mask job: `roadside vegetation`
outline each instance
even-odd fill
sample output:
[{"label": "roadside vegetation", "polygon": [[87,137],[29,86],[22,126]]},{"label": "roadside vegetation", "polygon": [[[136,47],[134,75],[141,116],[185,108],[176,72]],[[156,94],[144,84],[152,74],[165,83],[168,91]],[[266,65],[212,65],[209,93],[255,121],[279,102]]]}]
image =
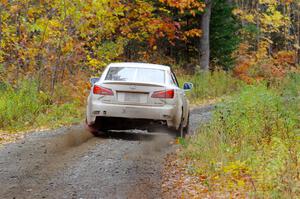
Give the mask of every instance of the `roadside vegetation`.
[{"label": "roadside vegetation", "polygon": [[222,70],[218,70],[213,72],[204,72],[198,73],[194,75],[179,75],[178,81],[181,87],[184,82],[189,82],[193,83],[193,89],[187,93],[190,103],[196,105],[202,104],[207,102],[211,100],[216,100],[216,99],[230,95],[240,90],[245,83],[237,78],[233,76],[233,74],[229,72],[226,72]]},{"label": "roadside vegetation", "polygon": [[300,145],[299,141],[300,137],[300,73],[294,73],[288,75],[279,82],[269,86],[264,82],[251,85],[245,85],[236,93],[216,105],[211,122],[201,127],[196,135],[186,141],[182,141],[183,149],[179,156],[184,163],[185,171],[187,176],[195,176],[200,182],[198,188],[184,190],[187,196],[197,190],[199,195],[200,194],[212,197],[217,196],[235,197],[274,198],[297,198],[300,193],[299,175],[300,169]]},{"label": "roadside vegetation", "polygon": [[[35,128],[51,128],[74,123],[81,121],[83,116],[83,110],[82,103],[74,98],[68,102],[66,101],[62,104],[52,102],[56,98],[49,94],[38,90],[37,83],[34,81],[27,80],[22,82],[18,88],[14,88],[9,85],[2,84],[0,91],[0,129],[4,131],[14,132],[18,131],[31,130]],[[66,89],[62,88],[65,96],[68,96]],[[60,97],[65,97],[60,94],[59,93]]]}]

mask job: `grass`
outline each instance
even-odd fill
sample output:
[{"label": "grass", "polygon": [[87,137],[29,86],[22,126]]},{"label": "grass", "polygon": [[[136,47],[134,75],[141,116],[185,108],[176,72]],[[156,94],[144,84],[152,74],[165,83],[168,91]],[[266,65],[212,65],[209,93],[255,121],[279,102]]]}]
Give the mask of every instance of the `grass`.
[{"label": "grass", "polygon": [[47,93],[42,92],[38,92],[37,87],[34,81],[24,81],[17,89],[3,84],[0,88],[0,130],[3,131],[14,132],[21,131],[34,128],[43,127],[48,127],[53,128],[62,125],[79,122],[82,118],[83,109],[79,102],[67,102],[63,104],[59,104],[53,103],[53,98]]},{"label": "grass", "polygon": [[300,74],[291,74],[279,84],[268,87],[263,84],[248,86],[243,86],[241,90],[228,99],[219,104],[214,112],[212,121],[204,127],[200,129],[198,134],[194,137],[186,142],[182,155],[186,158],[190,159],[193,167],[188,169],[192,175],[207,175],[207,180],[206,184],[211,192],[235,193],[239,193],[241,197],[268,198],[295,198],[300,195],[299,172],[300,174],[300,144],[299,140],[300,132]]},{"label": "grass", "polygon": [[192,91],[187,94],[192,104],[197,104],[201,103],[206,100],[213,99],[224,96],[229,95],[239,90],[244,84],[243,82],[233,77],[229,72],[221,71],[217,71],[213,72],[206,72],[200,73],[193,75],[179,75],[178,80],[181,87],[184,82],[189,82],[193,83],[194,87]]}]

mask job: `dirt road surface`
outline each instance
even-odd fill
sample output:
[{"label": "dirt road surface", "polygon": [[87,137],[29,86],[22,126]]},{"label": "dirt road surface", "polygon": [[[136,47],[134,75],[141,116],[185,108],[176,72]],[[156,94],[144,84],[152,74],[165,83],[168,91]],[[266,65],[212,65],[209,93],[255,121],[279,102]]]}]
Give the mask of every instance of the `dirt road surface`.
[{"label": "dirt road surface", "polygon": [[[17,142],[0,147],[0,198],[28,198],[32,199],[39,198],[128,198],[161,198],[161,172],[166,154],[175,150],[176,145],[172,144],[175,140],[174,136],[162,132],[156,133],[149,133],[141,131],[115,132],[104,134],[99,137],[94,137],[84,129],[84,125],[78,125],[68,128],[63,128],[46,132],[38,132],[27,134],[24,139]],[[191,133],[202,123],[206,122],[210,117],[210,113],[212,106],[193,108],[190,119]]]}]

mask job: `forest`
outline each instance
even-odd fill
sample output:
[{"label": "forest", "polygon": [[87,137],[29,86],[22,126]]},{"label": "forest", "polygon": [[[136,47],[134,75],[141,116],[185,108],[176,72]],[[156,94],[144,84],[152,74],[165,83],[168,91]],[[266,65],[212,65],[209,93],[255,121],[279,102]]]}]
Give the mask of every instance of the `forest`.
[{"label": "forest", "polygon": [[294,0],[58,0],[0,0],[0,142],[12,139],[10,135],[34,129],[54,128],[84,121],[85,105],[90,86],[88,78],[100,75],[106,65],[112,62],[143,62],[169,65],[177,75],[181,83],[187,80],[194,82],[194,90],[188,95],[192,104],[200,104],[214,101],[217,105],[212,121],[200,130],[194,139],[179,139],[182,148],[177,158],[181,161],[181,167],[186,169],[185,177],[197,177],[197,183],[206,185],[204,189],[179,186],[179,182],[174,182],[172,189],[182,190],[183,198],[190,198],[199,196],[215,198],[226,193],[233,198],[297,198],[300,194],[300,136],[300,0]]}]

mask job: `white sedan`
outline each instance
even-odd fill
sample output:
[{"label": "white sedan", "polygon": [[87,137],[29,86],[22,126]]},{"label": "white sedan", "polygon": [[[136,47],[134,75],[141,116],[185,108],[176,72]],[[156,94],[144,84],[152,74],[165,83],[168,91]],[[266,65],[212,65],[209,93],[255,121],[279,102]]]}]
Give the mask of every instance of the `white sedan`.
[{"label": "white sedan", "polygon": [[151,131],[157,126],[164,127],[175,130],[178,136],[183,136],[188,133],[189,123],[189,104],[185,92],[192,89],[192,83],[185,83],[181,89],[175,75],[168,66],[152,64],[138,63],[112,63],[106,67],[100,78],[91,78],[92,87],[87,102],[86,122],[89,129],[95,134],[101,131],[132,129],[141,129]]}]

